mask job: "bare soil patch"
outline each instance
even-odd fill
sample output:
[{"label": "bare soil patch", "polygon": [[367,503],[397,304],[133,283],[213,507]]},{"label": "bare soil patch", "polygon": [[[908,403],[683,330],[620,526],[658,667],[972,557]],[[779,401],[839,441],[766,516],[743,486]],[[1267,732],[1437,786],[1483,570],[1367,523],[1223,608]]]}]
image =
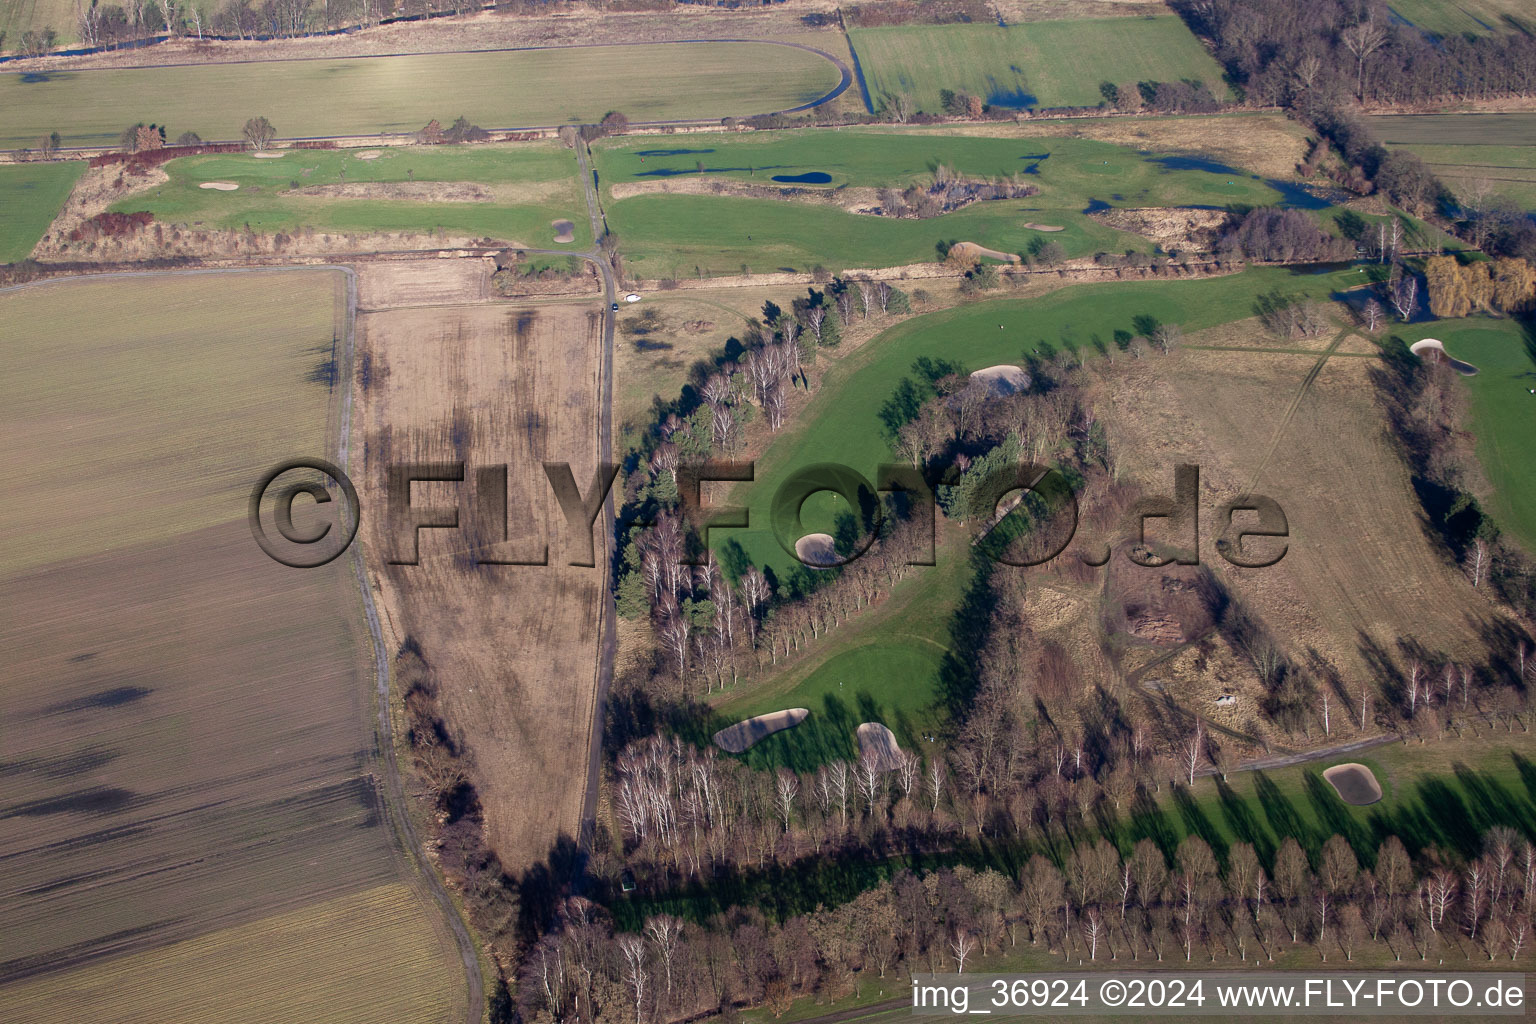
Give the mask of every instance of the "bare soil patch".
[{"label": "bare soil patch", "polygon": [[950,247],[950,254],[966,260],[978,260],[984,257],[1010,263],[1020,262],[1020,257],[1016,254],[1003,252],[983,247],[976,243],[961,240]]},{"label": "bare soil patch", "polygon": [[1330,767],[1323,772],[1323,777],[1335,790],[1345,803],[1355,806],[1364,806],[1376,803],[1382,799],[1383,793],[1380,784],[1369,767],[1356,763],[1347,763]]},{"label": "bare soil patch", "polygon": [[[602,347],[600,310],[582,305],[524,307],[505,305],[393,310],[360,315],[358,406],[364,469],[356,477],[364,507],[387,508],[386,471],[401,462],[466,462],[472,466],[508,466],[506,521],[487,521],[470,495],[475,473],[467,469],[465,484],[417,484],[417,503],[459,509],[463,531],[422,530],[418,565],[388,564],[411,556],[411,533],[390,531],[390,516],[364,517],[367,555],[392,650],[414,640],[441,685],[439,704],[470,755],[470,774],[485,810],[487,840],[510,869],[520,870],[546,857],[558,837],[577,835],[585,791],[605,592],[604,560],[594,540],[597,568],[565,564],[585,546],[568,534],[540,463],[567,462],[584,493],[593,485],[598,437],[598,372]],[[547,546],[550,565],[486,565],[484,559],[536,561]]]},{"label": "bare soil patch", "polygon": [[496,194],[490,187],[472,182],[444,182],[408,181],[404,182],[350,182],[305,186],[300,188],[284,190],[285,195],[336,199],[432,202],[468,202],[487,203],[495,200]]},{"label": "bare soil patch", "polygon": [[901,752],[894,735],[890,729],[883,724],[866,722],[859,725],[857,729],[857,737],[861,756],[872,755],[881,771],[891,771],[901,766]]},{"label": "bare soil patch", "polygon": [[359,308],[366,311],[409,306],[423,306],[481,302],[490,297],[490,278],[495,269],[493,259],[436,259],[378,261],[359,265],[357,269],[357,297]]},{"label": "bare soil patch", "polygon": [[1108,226],[1142,236],[1170,251],[1197,249],[1203,251],[1212,249],[1219,234],[1231,219],[1231,214],[1223,210],[1200,210],[1176,208],[1141,208],[1137,209],[1114,209],[1089,215]]},{"label": "bare soil patch", "polygon": [[729,753],[738,754],[742,753],[761,740],[777,732],[796,726],[810,714],[809,709],[795,708],[771,713],[744,720],[717,732],[713,737],[713,742]]}]

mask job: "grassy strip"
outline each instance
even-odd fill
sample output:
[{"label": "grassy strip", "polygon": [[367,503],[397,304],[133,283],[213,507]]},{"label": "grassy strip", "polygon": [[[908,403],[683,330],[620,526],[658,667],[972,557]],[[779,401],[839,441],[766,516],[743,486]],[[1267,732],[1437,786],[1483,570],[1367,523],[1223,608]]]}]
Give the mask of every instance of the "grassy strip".
[{"label": "grassy strip", "polygon": [[0,164],[0,263],[15,262],[25,258],[37,243],[61,208],[85,167],[83,162]]}]

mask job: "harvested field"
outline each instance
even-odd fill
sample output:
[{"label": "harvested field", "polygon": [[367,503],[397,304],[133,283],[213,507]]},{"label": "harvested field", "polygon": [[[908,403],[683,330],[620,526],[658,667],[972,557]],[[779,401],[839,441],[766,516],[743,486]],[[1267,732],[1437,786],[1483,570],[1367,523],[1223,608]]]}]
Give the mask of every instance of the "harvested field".
[{"label": "harvested field", "polygon": [[594,122],[619,105],[633,121],[697,117],[745,116],[794,107],[826,94],[838,84],[841,74],[831,62],[808,51],[756,42],[677,43],[661,45],[587,47],[366,57],[289,62],[256,60],[245,63],[97,69],[39,76],[0,74],[0,146],[19,148],[56,129],[70,145],[110,144],[127,124],[148,121],[196,131],[206,140],[237,141],[253,96],[261,96],[263,111],[284,138],[410,132],[449,109],[490,130]]},{"label": "harvested field", "polygon": [[1489,195],[1505,197],[1528,211],[1536,207],[1536,113],[1477,114],[1386,115],[1367,118],[1371,129],[1391,148],[1403,148],[1421,157],[1462,201],[1486,202]]},{"label": "harvested field", "polygon": [[1330,767],[1322,772],[1322,776],[1334,789],[1345,803],[1354,806],[1365,806],[1379,802],[1383,795],[1380,784],[1369,767],[1356,763],[1347,763]]},{"label": "harvested field", "polygon": [[901,752],[894,735],[890,729],[883,724],[866,722],[859,725],[857,729],[857,736],[861,758],[865,756],[871,756],[881,771],[892,771],[901,766]]},{"label": "harvested field", "polygon": [[729,753],[741,754],[766,737],[798,725],[810,715],[809,709],[793,708],[757,716],[740,722],[716,733],[712,741]]},{"label": "harvested field", "polygon": [[[567,533],[540,462],[568,462],[583,494],[592,488],[598,440],[598,369],[601,359],[601,316],[598,308],[570,305],[533,308],[501,305],[390,310],[362,315],[359,357],[369,368],[368,384],[358,395],[364,471],[356,476],[364,507],[386,507],[386,467],[408,462],[468,461],[465,484],[417,484],[417,505],[462,506],[463,531],[422,530],[418,565],[386,563],[411,557],[411,531],[391,535],[389,516],[364,518],[368,556],[392,650],[412,639],[441,683],[440,703],[451,727],[461,731],[473,761],[470,773],[485,809],[490,843],[510,870],[521,870],[545,858],[560,835],[576,836],[584,797],[604,604],[607,599],[603,569],[567,566],[583,545]],[[476,467],[507,465],[509,526],[481,525],[471,493]],[[551,565],[476,565],[476,559],[537,560],[547,545]]]},{"label": "harvested field", "polygon": [[[0,462],[27,501],[9,502],[0,562],[0,636],[9,664],[0,695],[0,773],[7,791],[0,809],[0,854],[7,866],[0,908],[0,981],[50,975],[0,992],[0,1003],[35,1020],[197,1020],[180,1000],[197,998],[205,1019],[235,1019],[259,1007],[226,1008],[207,994],[239,986],[231,956],[250,983],[293,980],[287,1003],[294,1019],[359,1019],[418,999],[462,1012],[458,976],[427,904],[400,881],[413,879],[381,817],[369,700],[372,675],[353,575],[345,559],[304,573],[276,564],[257,549],[245,519],[249,488],[275,461],[334,450],[334,340],[345,331],[343,278],[332,271],[170,275],[47,283],[0,295],[0,340],[9,358],[0,390]],[[374,899],[368,892],[403,891],[382,913],[395,925],[373,924],[389,979],[355,965],[347,933],[312,922],[331,945],[298,948],[272,915],[313,913],[322,901]],[[234,949],[207,938],[230,928],[244,937]],[[139,981],[133,992],[112,981],[121,969]],[[144,983],[166,970],[177,984]]]},{"label": "harvested field", "polygon": [[366,312],[399,307],[482,302],[491,296],[490,278],[495,268],[492,259],[436,258],[426,259],[373,262],[360,269],[358,275],[358,307]]},{"label": "harvested field", "polygon": [[[340,1024],[390,1024],[463,1020],[450,972],[423,975],[421,965],[437,957],[432,926],[413,891],[401,884],[384,884],[311,906],[274,915],[160,949],[89,966],[67,974],[27,981],[0,991],[11,1024],[166,1024],[261,1024],[281,1020],[323,1020]],[[335,999],[340,979],[369,998],[346,1001]]]}]

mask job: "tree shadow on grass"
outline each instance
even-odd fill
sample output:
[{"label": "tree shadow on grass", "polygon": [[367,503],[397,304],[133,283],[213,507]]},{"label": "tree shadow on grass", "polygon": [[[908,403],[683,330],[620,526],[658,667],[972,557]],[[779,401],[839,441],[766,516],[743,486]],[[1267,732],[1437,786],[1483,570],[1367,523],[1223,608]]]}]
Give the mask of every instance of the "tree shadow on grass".
[{"label": "tree shadow on grass", "polygon": [[1272,867],[1277,845],[1275,839],[1256,817],[1247,799],[1241,796],[1229,785],[1218,778],[1216,782],[1219,804],[1231,831],[1240,840],[1252,845],[1261,862],[1268,867]]},{"label": "tree shadow on grass", "polygon": [[1179,837],[1163,808],[1158,803],[1156,797],[1144,787],[1139,787],[1132,801],[1129,828],[1129,841],[1132,845],[1144,838],[1150,839],[1158,846],[1165,858],[1171,861],[1177,846]]},{"label": "tree shadow on grass", "polygon": [[834,760],[853,760],[856,756],[856,728],[858,720],[846,702],[834,693],[823,697],[820,708],[810,708],[811,714],[798,725],[774,734],[756,743],[741,756],[748,766],[759,771],[770,771],[781,766],[803,773],[811,772],[821,765]]},{"label": "tree shadow on grass", "polygon": [[1182,818],[1187,832],[1204,840],[1221,863],[1225,864],[1228,848],[1227,840],[1194,798],[1187,786],[1174,785],[1172,791],[1173,800]]},{"label": "tree shadow on grass", "polygon": [[1357,857],[1366,865],[1373,864],[1379,842],[1370,829],[1358,821],[1349,805],[1345,804],[1330,784],[1314,771],[1305,771],[1303,779],[1308,799],[1321,826],[1322,831],[1330,835],[1341,835],[1349,842]]},{"label": "tree shadow on grass", "polygon": [[1254,771],[1256,796],[1275,836],[1295,838],[1312,857],[1316,856],[1323,840],[1302,819],[1295,806],[1268,775],[1261,771]]}]

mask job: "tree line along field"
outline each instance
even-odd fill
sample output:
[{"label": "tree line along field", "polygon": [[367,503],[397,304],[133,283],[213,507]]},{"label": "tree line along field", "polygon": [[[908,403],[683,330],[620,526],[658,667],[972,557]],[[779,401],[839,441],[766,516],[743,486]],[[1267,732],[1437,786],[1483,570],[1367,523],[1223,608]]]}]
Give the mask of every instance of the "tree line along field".
[{"label": "tree line along field", "polygon": [[940,90],[968,93],[994,105],[1009,107],[1096,106],[1101,100],[1100,83],[1195,80],[1205,83],[1219,99],[1229,95],[1218,66],[1179,18],[1171,15],[1147,18],[1114,18],[1031,22],[1006,26],[984,25],[909,26],[850,29],[849,40],[858,58],[872,106],[882,110],[897,96],[908,95],[918,111],[942,113]]},{"label": "tree line along field", "polygon": [[1527,210],[1536,209],[1536,114],[1445,114],[1385,115],[1368,118],[1370,125],[1389,147],[1406,149],[1424,159],[1436,176],[1444,180],[1464,203],[1473,198],[1485,182],[1492,194],[1506,197]]},{"label": "tree line along field", "polygon": [[85,168],[84,162],[10,164],[0,165],[0,264],[19,261],[27,256],[45,232]]},{"label": "tree line along field", "polygon": [[[970,241],[1012,254],[1045,240],[1056,241],[1071,256],[1149,247],[1144,239],[1114,230],[1085,214],[1092,203],[1107,207],[1273,205],[1293,196],[1260,177],[1219,164],[1176,156],[1160,156],[1105,142],[1059,137],[989,138],[910,129],[844,129],[715,136],[670,148],[642,139],[599,143],[593,147],[611,224],[637,271],[660,278],[737,272],[743,263],[756,273],[787,267],[876,267],[934,260],[937,241]],[[978,201],[953,212],[921,220],[848,213],[841,188],[929,186],[940,164],[966,177],[1013,179],[1041,190],[1024,199]],[[717,186],[750,191],[751,186],[791,187],[809,194],[772,199],[708,193]],[[824,185],[773,181],[818,172],[832,179]],[[657,190],[681,187],[703,194],[660,194]],[[1033,222],[1063,229],[1049,233],[1025,226]]]},{"label": "tree line along field", "polygon": [[[0,463],[14,486],[0,528],[0,605],[10,609],[0,628],[7,655],[0,768],[8,782],[0,814],[0,854],[8,864],[0,915],[0,1004],[27,1008],[27,1020],[135,1019],[227,1020],[258,1012],[260,1004],[226,1005],[222,997],[295,985],[283,998],[298,1019],[392,1020],[391,1006],[439,1006],[447,1019],[464,1000],[448,937],[395,848],[374,783],[368,647],[348,562],[302,573],[279,565],[257,549],[244,518],[251,486],[277,461],[334,449],[338,342],[347,329],[345,281],[333,271],[124,276],[33,285],[0,293],[0,342],[7,354]],[[121,973],[176,981],[125,992]],[[355,964],[360,944],[380,950],[376,969]]]},{"label": "tree line along field", "polygon": [[[151,211],[157,220],[171,224],[273,233],[306,230],[325,232],[432,231],[438,228],[541,247],[553,246],[552,219],[572,221],[574,250],[593,244],[573,152],[555,141],[472,147],[385,147],[368,150],[286,150],[280,159],[262,159],[249,154],[222,154],[175,159],[163,165],[171,181],[118,201],[111,209],[118,212]],[[202,187],[210,181],[239,186],[233,192]]]},{"label": "tree line along field", "polygon": [[414,132],[435,117],[445,124],[460,115],[488,129],[594,122],[617,107],[635,121],[744,116],[794,107],[820,98],[840,83],[840,71],[823,56],[804,50],[760,41],[586,46],[541,49],[63,71],[0,75],[0,147],[30,146],[53,130],[61,133],[67,146],[112,146],[125,127],[141,121],[166,125],[171,138],[190,129],[210,141],[238,140],[246,119],[265,115],[283,138]]}]

